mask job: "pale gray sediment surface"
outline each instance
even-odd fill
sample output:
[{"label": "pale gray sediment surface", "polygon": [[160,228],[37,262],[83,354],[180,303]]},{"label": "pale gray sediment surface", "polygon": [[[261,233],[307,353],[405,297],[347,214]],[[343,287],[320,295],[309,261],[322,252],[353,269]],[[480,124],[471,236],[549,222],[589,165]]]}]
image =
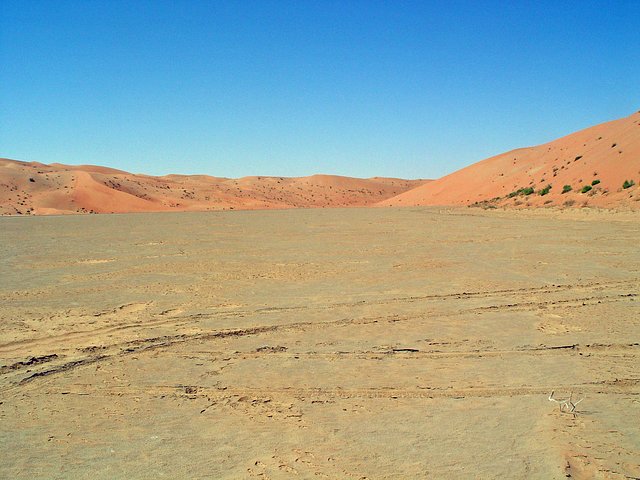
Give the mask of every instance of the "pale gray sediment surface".
[{"label": "pale gray sediment surface", "polygon": [[[640,478],[640,326],[640,216],[599,212],[520,212],[425,208],[383,208],[0,218],[0,449],[0,478],[368,478]],[[557,398],[585,397],[572,416],[547,399],[553,389]]]}]

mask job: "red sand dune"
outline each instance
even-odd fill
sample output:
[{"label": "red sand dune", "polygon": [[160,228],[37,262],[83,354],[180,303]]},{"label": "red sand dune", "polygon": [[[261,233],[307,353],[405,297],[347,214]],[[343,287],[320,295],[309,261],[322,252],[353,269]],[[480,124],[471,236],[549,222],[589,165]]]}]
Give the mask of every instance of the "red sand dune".
[{"label": "red sand dune", "polygon": [[[484,207],[503,206],[525,207],[532,206],[589,206],[640,210],[640,111],[628,117],[598,125],[569,135],[543,145],[515,150],[487,159],[379,203],[382,206],[437,205],[472,205],[477,204]],[[528,187],[535,191],[528,195],[516,192]],[[634,181],[635,185],[625,189],[622,184],[626,181]],[[569,185],[573,190],[562,194],[565,185]],[[593,187],[587,192],[581,193],[584,186]],[[545,195],[543,191],[548,184],[552,186]]]},{"label": "red sand dune", "polygon": [[[256,176],[232,179],[198,175],[170,175],[159,177],[135,174],[100,166],[29,163],[0,158],[0,214],[122,213],[126,212],[195,211],[237,209],[305,208],[369,206],[463,205],[524,207],[547,206],[574,207],[589,206],[640,210],[640,111],[628,117],[592,127],[539,146],[519,149],[489,158],[434,181],[374,177],[363,179],[326,175],[295,178]],[[625,181],[634,182],[629,188],[622,188]]]},{"label": "red sand dune", "polygon": [[90,165],[72,166],[57,164],[46,165],[38,162],[29,163],[0,158],[0,214],[41,214],[106,213],[216,210],[368,206],[425,183],[425,180],[408,180],[384,178],[361,179],[324,175],[296,178],[256,176],[237,179],[220,178],[203,175],[169,175],[161,177],[134,174],[110,168]]}]

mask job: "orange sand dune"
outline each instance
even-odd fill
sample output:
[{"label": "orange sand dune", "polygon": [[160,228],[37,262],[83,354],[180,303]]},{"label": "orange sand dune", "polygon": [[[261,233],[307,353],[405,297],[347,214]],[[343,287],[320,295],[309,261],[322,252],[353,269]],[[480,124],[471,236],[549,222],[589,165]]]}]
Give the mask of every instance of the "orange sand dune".
[{"label": "orange sand dune", "polygon": [[110,168],[90,165],[72,166],[57,164],[46,165],[38,162],[29,163],[0,158],[0,214],[45,214],[195,211],[234,209],[257,209],[367,206],[404,192],[425,182],[421,180],[381,179],[360,179],[325,175],[297,178],[256,176],[239,179],[222,178],[203,175],[170,175],[159,177],[134,174]]},{"label": "orange sand dune", "polygon": [[233,179],[201,175],[169,175],[158,177],[130,173],[106,167],[88,165],[72,166],[0,159],[0,214],[44,214],[185,211],[343,207],[361,206],[474,205],[485,207],[588,206],[640,210],[640,111],[628,117],[592,127],[539,146],[514,150],[479,162],[435,181],[375,177],[363,179],[326,175],[316,175],[300,178],[255,176]]},{"label": "orange sand dune", "polygon": [[[499,206],[589,206],[640,210],[640,111],[628,117],[595,126],[539,146],[514,150],[482,161],[379,203],[383,206],[434,205],[478,205],[486,207]],[[633,181],[635,185],[623,189],[624,180]],[[515,193],[524,188],[533,188],[533,193],[522,192]],[[572,188],[569,192],[562,193],[566,184]],[[583,187],[593,187],[587,191],[582,193]],[[547,194],[544,189],[550,185]]]}]

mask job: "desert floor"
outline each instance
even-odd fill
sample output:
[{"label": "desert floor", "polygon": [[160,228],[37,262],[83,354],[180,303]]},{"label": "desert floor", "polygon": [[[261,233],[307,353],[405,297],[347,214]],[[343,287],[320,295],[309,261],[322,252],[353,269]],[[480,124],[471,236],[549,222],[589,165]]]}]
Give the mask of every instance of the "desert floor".
[{"label": "desert floor", "polygon": [[[517,212],[421,208],[351,209],[0,218],[0,478],[310,478],[349,479],[461,478],[638,478],[640,469],[640,215],[579,211]],[[573,417],[547,398],[553,389],[556,398],[582,399]]]}]

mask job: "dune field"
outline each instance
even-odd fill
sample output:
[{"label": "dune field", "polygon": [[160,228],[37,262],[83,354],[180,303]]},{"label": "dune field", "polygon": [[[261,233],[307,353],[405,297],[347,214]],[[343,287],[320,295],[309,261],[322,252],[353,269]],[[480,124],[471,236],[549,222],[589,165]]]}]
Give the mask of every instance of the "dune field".
[{"label": "dune field", "polygon": [[314,175],[306,177],[285,177],[253,176],[236,179],[214,177],[206,175],[168,175],[159,177],[132,173],[101,166],[81,165],[44,164],[37,162],[25,162],[0,158],[0,215],[35,215],[191,211],[247,210],[303,208],[352,207],[372,205],[427,182],[426,180],[408,180],[378,177],[363,179],[331,175]]},{"label": "dune field", "polygon": [[253,176],[236,179],[199,175],[168,175],[159,177],[131,173],[106,167],[87,165],[74,166],[0,159],[0,215],[22,215],[239,210],[378,206],[461,206],[489,208],[603,208],[613,210],[640,210],[640,111],[630,116],[593,126],[541,145],[510,151],[478,162],[436,180],[373,177],[366,179],[328,175],[314,175],[307,177],[285,177]]},{"label": "dune field", "polygon": [[0,323],[0,477],[33,479],[252,478],[400,479],[409,478],[580,478],[625,479],[640,478],[640,213],[589,210],[496,210],[414,207],[103,215],[17,216],[0,218]]}]

